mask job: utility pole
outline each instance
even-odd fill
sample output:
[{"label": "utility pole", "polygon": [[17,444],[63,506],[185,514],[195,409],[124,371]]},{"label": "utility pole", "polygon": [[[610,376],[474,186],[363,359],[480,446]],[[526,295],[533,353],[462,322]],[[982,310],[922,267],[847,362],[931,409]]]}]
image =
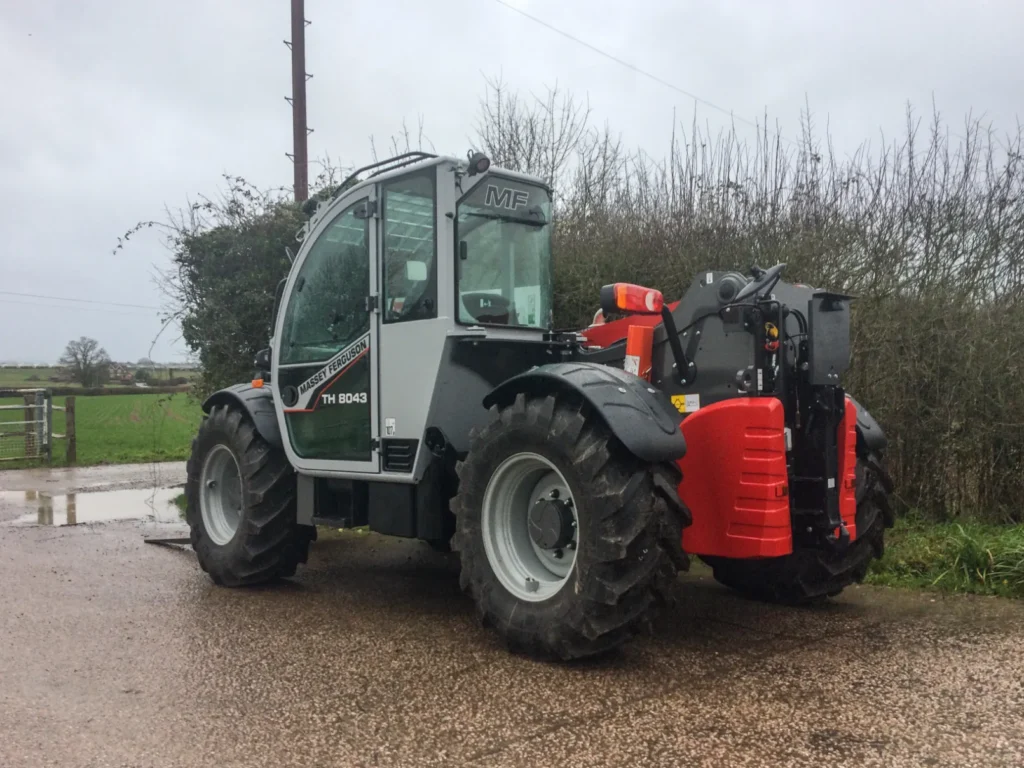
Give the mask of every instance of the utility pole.
[{"label": "utility pole", "polygon": [[285,97],[292,107],[293,117],[293,153],[288,155],[292,159],[294,168],[294,195],[296,201],[301,202],[308,198],[308,168],[307,135],[313,131],[307,127],[306,106],[306,82],[311,76],[305,72],[305,51],[304,30],[308,23],[304,17],[304,0],[291,0],[291,41],[284,41],[291,51],[292,75],[292,97]]}]

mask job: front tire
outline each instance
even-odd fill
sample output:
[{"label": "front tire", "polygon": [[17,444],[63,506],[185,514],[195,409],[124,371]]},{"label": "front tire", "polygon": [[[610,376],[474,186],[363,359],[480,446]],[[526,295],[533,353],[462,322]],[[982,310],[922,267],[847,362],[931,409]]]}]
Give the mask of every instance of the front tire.
[{"label": "front tire", "polygon": [[202,423],[192,445],[192,452],[187,464],[186,501],[186,520],[190,527],[190,539],[200,565],[217,584],[228,586],[252,585],[294,575],[298,565],[306,562],[310,542],[315,539],[315,528],[296,525],[296,481],[294,472],[282,450],[265,441],[240,410],[222,405],[213,407]]},{"label": "front tire", "polygon": [[708,557],[702,559],[713,568],[715,579],[722,584],[757,599],[791,605],[812,604],[840,594],[846,587],[864,580],[872,560],[884,554],[884,530],[893,526],[894,520],[888,497],[889,482],[878,454],[869,453],[858,457],[856,472],[857,483],[856,538],[843,554],[833,554],[820,549],[799,549],[787,556],[762,560],[751,560]]},{"label": "front tire", "polygon": [[[459,465],[459,490],[450,503],[457,520],[453,546],[461,558],[460,585],[474,600],[483,623],[495,629],[510,650],[542,658],[574,659],[596,654],[620,645],[652,623],[660,608],[669,602],[678,571],[688,565],[681,549],[681,532],[691,519],[676,493],[680,473],[674,463],[651,465],[637,459],[613,436],[601,419],[567,397],[518,395],[515,402],[501,409],[492,406],[490,423],[472,437],[467,459]],[[561,519],[561,533],[548,529],[546,544],[533,519],[534,533],[530,534],[530,509],[539,503],[550,503],[548,520]]]}]

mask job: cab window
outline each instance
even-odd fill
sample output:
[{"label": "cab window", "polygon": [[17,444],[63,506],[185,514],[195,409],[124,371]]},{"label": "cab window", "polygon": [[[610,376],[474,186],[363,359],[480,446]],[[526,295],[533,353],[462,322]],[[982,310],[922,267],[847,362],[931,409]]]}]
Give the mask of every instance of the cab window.
[{"label": "cab window", "polygon": [[516,180],[489,177],[483,179],[458,203],[456,225],[458,288],[457,318],[460,323],[540,328],[550,327],[552,301],[551,260],[551,199],[546,189]]},{"label": "cab window", "polygon": [[390,323],[433,318],[437,315],[436,247],[436,217],[435,168],[423,172],[382,183],[383,218],[383,322]]},{"label": "cab window", "polygon": [[369,314],[366,307],[366,299],[369,294],[369,219],[356,217],[355,212],[365,204],[364,198],[342,211],[319,236],[310,249],[295,280],[283,323],[280,365],[325,361],[369,329]]}]

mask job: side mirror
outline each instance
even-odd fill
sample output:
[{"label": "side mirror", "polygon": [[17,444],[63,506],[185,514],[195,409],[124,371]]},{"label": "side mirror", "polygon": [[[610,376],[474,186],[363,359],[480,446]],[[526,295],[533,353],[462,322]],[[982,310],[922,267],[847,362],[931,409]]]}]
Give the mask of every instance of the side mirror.
[{"label": "side mirror", "polygon": [[428,278],[428,271],[427,264],[422,261],[410,260],[406,262],[406,279],[410,282],[425,282]]},{"label": "side mirror", "polygon": [[257,352],[255,356],[254,364],[258,371],[269,371],[271,367],[271,349],[268,347]]},{"label": "side mirror", "polygon": [[662,293],[656,290],[637,285],[625,283],[617,283],[603,286],[600,291],[601,309],[605,316],[617,312],[624,312],[636,314],[661,314],[664,306],[664,301]]},{"label": "side mirror", "polygon": [[542,208],[538,205],[534,205],[527,210],[526,213],[527,218],[534,220],[538,225],[542,225],[548,223]]}]

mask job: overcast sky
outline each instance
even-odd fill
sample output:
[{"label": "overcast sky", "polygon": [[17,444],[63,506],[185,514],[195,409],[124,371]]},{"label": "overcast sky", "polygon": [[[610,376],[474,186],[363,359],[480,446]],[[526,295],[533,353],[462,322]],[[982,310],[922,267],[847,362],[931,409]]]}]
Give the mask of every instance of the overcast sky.
[{"label": "overcast sky", "polygon": [[[114,256],[117,237],[138,220],[160,217],[198,193],[216,194],[222,173],[240,174],[262,186],[291,184],[289,80],[289,0],[0,0],[0,292],[90,299],[103,305],[0,294],[0,360],[54,362],[70,337],[93,335],[119,361],[145,356],[160,326],[156,311],[109,304],[161,305],[153,277],[169,260],[157,237],[150,234]],[[927,114],[933,99],[947,120],[960,124],[970,110],[1004,130],[1015,130],[1024,97],[1024,4],[1020,0],[943,2],[806,0],[802,2],[649,0],[628,8],[619,0],[508,0],[512,4],[743,118],[779,120],[783,134],[795,135],[806,98],[820,126],[828,122],[839,151],[901,131],[908,101]],[[306,0],[308,91],[311,157],[330,156],[345,165],[368,163],[370,135],[382,146],[402,125],[424,118],[426,134],[439,152],[464,156],[486,77],[501,74],[508,85],[527,94],[554,83],[590,99],[596,120],[620,131],[626,143],[660,157],[668,144],[674,108],[689,121],[694,101],[610,61],[489,0]],[[155,360],[182,360],[187,352],[173,327],[152,349]],[[729,118],[700,105],[697,117],[717,129]]]}]

